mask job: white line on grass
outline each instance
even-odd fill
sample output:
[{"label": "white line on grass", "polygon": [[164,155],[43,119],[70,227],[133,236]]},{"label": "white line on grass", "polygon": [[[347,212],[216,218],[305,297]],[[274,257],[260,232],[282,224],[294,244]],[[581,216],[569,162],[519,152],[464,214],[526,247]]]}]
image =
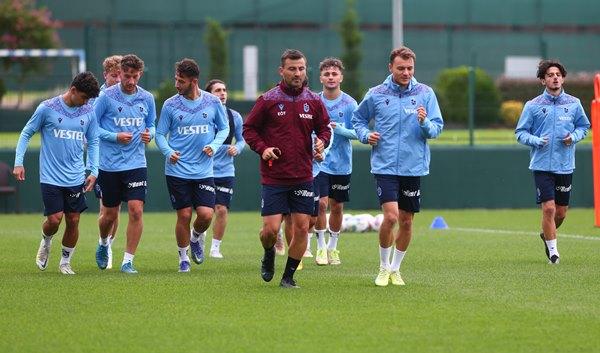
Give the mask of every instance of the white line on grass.
[{"label": "white line on grass", "polygon": [[[467,232],[483,233],[500,234],[507,234],[530,235],[537,235],[540,233],[531,232],[527,231],[509,230],[494,229],[478,228],[469,228],[453,227],[448,230]],[[600,237],[594,237],[582,235],[572,234],[568,234],[558,233],[558,238],[567,238],[589,240],[600,241]]]}]

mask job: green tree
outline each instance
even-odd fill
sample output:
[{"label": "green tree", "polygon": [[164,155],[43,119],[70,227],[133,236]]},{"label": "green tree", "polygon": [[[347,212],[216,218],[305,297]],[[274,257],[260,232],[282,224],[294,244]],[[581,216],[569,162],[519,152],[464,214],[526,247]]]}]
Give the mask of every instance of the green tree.
[{"label": "green tree", "polygon": [[359,28],[359,18],[355,6],[355,0],[347,0],[345,13],[340,25],[339,31],[341,36],[344,50],[342,58],[345,68],[343,86],[345,92],[354,98],[359,101],[363,98],[364,89],[361,83],[359,66],[362,59],[362,52],[361,48],[362,40],[362,34]]},{"label": "green tree", "polygon": [[228,33],[223,28],[219,22],[213,19],[208,18],[206,22],[206,29],[204,37],[204,42],[207,47],[209,56],[209,70],[207,79],[220,79],[226,82],[228,73],[228,58],[227,43]]},{"label": "green tree", "polygon": [[[461,125],[466,125],[468,118],[468,67],[465,66],[446,69],[441,71],[436,80],[435,87],[436,93],[439,99],[441,111],[445,121]],[[493,80],[484,70],[477,68],[475,72],[475,122],[476,126],[486,126],[499,123],[500,99],[500,93]]]},{"label": "green tree", "polygon": [[[56,29],[60,26],[60,22],[56,21],[51,18],[51,13],[45,8],[36,8],[34,0],[0,0],[0,47],[7,49],[50,48],[56,48],[59,44],[59,39]],[[47,61],[42,58],[2,58],[2,65],[5,72],[9,70],[14,66],[17,70],[18,74],[17,81],[19,85],[19,97],[17,107],[21,104],[23,91],[26,80],[29,75],[43,73],[47,67]]]}]

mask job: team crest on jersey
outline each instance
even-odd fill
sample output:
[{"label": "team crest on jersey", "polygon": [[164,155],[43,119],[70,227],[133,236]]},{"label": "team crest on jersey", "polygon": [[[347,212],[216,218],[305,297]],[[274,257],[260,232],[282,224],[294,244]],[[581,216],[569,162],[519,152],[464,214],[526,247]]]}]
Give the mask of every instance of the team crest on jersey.
[{"label": "team crest on jersey", "polygon": [[390,104],[389,103],[389,99],[386,99],[385,102],[386,105]]},{"label": "team crest on jersey", "polygon": [[343,112],[340,111],[338,114],[340,118],[343,117]]},{"label": "team crest on jersey", "polygon": [[144,109],[141,105],[139,108],[141,113],[142,111],[143,113]]},{"label": "team crest on jersey", "polygon": [[81,120],[80,121],[80,125],[83,126],[85,124],[83,119]]},{"label": "team crest on jersey", "polygon": [[280,111],[283,111],[284,107],[285,107],[283,103],[280,103],[279,105],[278,103],[278,107]]},{"label": "team crest on jersey", "polygon": [[309,110],[309,105],[306,103],[304,103],[303,108],[305,113],[307,113]]},{"label": "team crest on jersey", "polygon": [[416,100],[415,99],[411,99],[411,103],[412,105],[416,105]]},{"label": "team crest on jersey", "polygon": [[183,117],[184,116],[180,115],[178,117],[180,121],[182,121]]},{"label": "team crest on jersey", "polygon": [[207,113],[203,112],[202,114],[203,118],[207,118]]},{"label": "team crest on jersey", "polygon": [[568,112],[568,108],[565,107],[564,110],[565,114],[566,113]]},{"label": "team crest on jersey", "polygon": [[63,119],[60,117],[58,119],[59,124],[60,123],[61,123]]},{"label": "team crest on jersey", "polygon": [[120,112],[122,112],[122,108],[120,105],[118,108],[119,113]]}]

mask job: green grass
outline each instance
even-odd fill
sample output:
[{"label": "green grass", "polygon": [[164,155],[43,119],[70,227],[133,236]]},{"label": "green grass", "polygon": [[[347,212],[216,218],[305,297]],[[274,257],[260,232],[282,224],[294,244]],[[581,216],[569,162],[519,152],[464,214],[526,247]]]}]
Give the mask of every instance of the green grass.
[{"label": "green grass", "polygon": [[[474,145],[518,145],[515,138],[513,129],[476,129],[474,132]],[[430,144],[434,146],[439,145],[450,145],[457,146],[469,144],[469,131],[464,129],[448,129],[443,131],[441,135],[436,139],[428,140]],[[19,133],[11,132],[0,132],[0,149],[4,148],[11,149],[15,148],[19,137]],[[41,141],[38,133],[32,139],[29,146],[32,148],[39,148]],[[592,133],[590,129],[588,136],[578,144],[591,144],[592,139],[591,137]],[[155,143],[150,143],[148,148],[157,149]],[[357,140],[354,145],[363,146]]]},{"label": "green grass", "polygon": [[[225,352],[597,352],[600,345],[600,237],[592,225],[593,210],[571,209],[559,237],[561,264],[554,266],[547,264],[537,232],[539,228],[539,210],[527,210],[504,210],[424,211],[416,216],[414,238],[402,267],[406,287],[377,288],[373,283],[378,267],[377,234],[343,234],[339,244],[343,264],[338,267],[318,267],[310,260],[296,276],[301,290],[284,290],[277,286],[284,263],[284,257],[278,257],[276,278],[270,283],[264,283],[259,276],[259,262],[262,252],[257,236],[260,219],[257,213],[233,213],[222,248],[225,258],[221,261],[210,259],[187,274],[177,274],[177,254],[173,231],[174,213],[150,213],[145,215],[145,231],[136,258],[137,276],[124,275],[115,270],[100,271],[95,267],[96,214],[82,215],[80,239],[72,266],[78,275],[69,277],[58,274],[59,241],[55,241],[49,267],[45,272],[38,271],[34,263],[42,217],[38,215],[4,215],[0,217],[0,247],[3,251],[0,293],[0,352],[163,352],[186,351]],[[451,230],[429,230],[428,225],[436,215],[444,216]],[[123,248],[123,225],[115,244],[118,261]]]}]

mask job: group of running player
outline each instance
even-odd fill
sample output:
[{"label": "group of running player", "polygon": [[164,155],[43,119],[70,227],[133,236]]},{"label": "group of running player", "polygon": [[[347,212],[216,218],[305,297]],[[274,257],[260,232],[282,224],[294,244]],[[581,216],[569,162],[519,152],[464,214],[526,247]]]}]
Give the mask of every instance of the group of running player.
[{"label": "group of running player", "polygon": [[[400,267],[412,237],[412,221],[420,206],[420,178],[429,173],[430,152],[427,139],[439,137],[444,124],[434,90],[414,79],[415,53],[406,46],[391,50],[388,67],[390,74],[383,83],[370,89],[360,104],[340,89],[345,66],[338,58],[326,58],[318,65],[323,91],[317,94],[307,89],[307,60],[302,52],[292,49],[283,51],[279,73],[282,79],[278,85],[261,95],[243,123],[240,114],[226,107],[227,87],[222,80],[211,79],[202,91],[199,87],[199,67],[192,59],[183,59],[175,64],[175,87],[178,93],[164,102],[156,128],[156,113],[153,95],[137,85],[144,71],[144,62],[134,54],[108,57],[103,63],[105,83],[101,88],[91,72],[77,74],[66,93],[41,103],[23,130],[17,145],[14,174],[17,180],[24,180],[23,157],[30,138],[36,132],[41,131],[40,178],[45,219],[36,262],[41,271],[47,268],[52,239],[64,216],[66,225],[59,268],[63,274],[74,274],[70,262],[78,237],[79,214],[87,208],[84,193],[94,189],[101,202],[96,262],[100,269],[112,268],[112,243],[116,234],[121,202],[127,202],[128,216],[125,251],[121,267],[123,273],[137,273],[133,260],[143,229],[142,215],[146,195],[147,173],[145,145],[154,140],[165,157],[165,173],[171,203],[177,214],[175,232],[179,255],[179,272],[190,272],[190,259],[198,265],[204,261],[206,231],[213,222],[213,235],[210,257],[222,258],[220,247],[227,221],[227,214],[234,188],[234,157],[242,151],[246,143],[260,156],[262,228],[260,238],[264,251],[260,276],[269,283],[275,275],[275,254],[283,251],[278,244],[283,220],[289,254],[279,286],[298,289],[294,274],[302,265],[302,257],[312,257],[309,234],[314,234],[317,241],[316,264],[321,265],[340,265],[341,261],[337,246],[340,236],[344,203],[349,201],[353,139],[372,146],[371,169],[376,181],[376,190],[384,216],[379,233],[380,263],[375,285],[404,285]],[[559,263],[555,232],[566,216],[574,167],[574,145],[585,137],[590,125],[578,99],[563,92],[562,85],[567,72],[559,62],[545,60],[540,63],[537,75],[545,89],[544,93],[526,104],[516,130],[518,141],[531,147],[531,164],[537,191],[537,202],[542,205],[542,240],[550,263]],[[88,157],[85,167],[83,152],[86,145]]]}]

